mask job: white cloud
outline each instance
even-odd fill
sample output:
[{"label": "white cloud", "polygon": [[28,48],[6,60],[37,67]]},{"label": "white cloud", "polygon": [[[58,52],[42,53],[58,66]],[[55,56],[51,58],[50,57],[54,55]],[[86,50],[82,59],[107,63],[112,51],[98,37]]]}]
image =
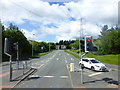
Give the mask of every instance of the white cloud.
[{"label": "white cloud", "polygon": [[[76,2],[65,3],[65,6],[60,6],[57,4],[53,4],[51,7],[48,2],[45,2],[38,0],[0,0],[1,5],[0,6],[0,18],[4,24],[5,23],[9,21],[9,22],[13,22],[21,25],[25,23],[25,20],[27,20],[33,24],[35,25],[39,25],[41,27],[39,28],[35,30],[35,29],[31,31],[24,29],[22,30],[24,31],[27,38],[30,39],[34,39],[38,40],[38,38],[43,39],[50,35],[52,35],[56,36],[55,40],[58,41],[63,39],[64,40],[74,39],[78,37],[79,37],[80,26],[80,22],[79,20],[82,16],[84,19],[83,25],[84,27],[84,34],[87,35],[92,35],[95,37],[97,37],[100,33],[101,28],[98,25],[104,26],[102,25],[106,24],[112,26],[117,24],[118,8],[118,4],[117,4],[119,0],[82,0],[78,2],[74,3]],[[59,28],[50,28],[45,25],[47,24],[51,24],[51,23],[56,25]],[[70,21],[67,19],[71,17],[71,16],[77,19],[77,21]],[[71,10],[69,11],[68,12],[68,7]]]}]

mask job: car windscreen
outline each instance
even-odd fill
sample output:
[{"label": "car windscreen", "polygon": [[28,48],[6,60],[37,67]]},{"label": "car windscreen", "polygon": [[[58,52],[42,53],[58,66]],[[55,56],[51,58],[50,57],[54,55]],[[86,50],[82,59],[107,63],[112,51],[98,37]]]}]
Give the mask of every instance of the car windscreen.
[{"label": "car windscreen", "polygon": [[92,63],[100,63],[100,62],[94,59],[90,60]]}]

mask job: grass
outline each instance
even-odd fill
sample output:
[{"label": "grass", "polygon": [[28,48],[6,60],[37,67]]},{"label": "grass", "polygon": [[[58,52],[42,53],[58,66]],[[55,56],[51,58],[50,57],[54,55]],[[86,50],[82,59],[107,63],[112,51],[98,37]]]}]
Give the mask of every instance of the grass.
[{"label": "grass", "polygon": [[95,58],[100,61],[104,63],[116,65],[120,65],[120,61],[119,63],[118,58],[120,54],[116,54],[115,56],[115,54],[105,55],[95,55],[91,53],[90,53],[86,55],[86,57]]},{"label": "grass", "polygon": [[69,54],[73,55],[75,58],[79,58],[81,57],[77,55],[66,50],[63,50]]},{"label": "grass", "polygon": [[70,49],[70,51],[77,53],[79,52],[79,49],[75,50],[74,49]]},{"label": "grass", "polygon": [[53,50],[43,53],[39,54],[33,57],[40,57],[49,53],[55,51]]},{"label": "grass", "polygon": [[[84,57],[94,58],[102,62],[107,64],[120,65],[120,61],[118,59],[120,55],[120,54],[116,54],[102,55],[94,55],[93,53],[89,53]],[[78,48],[77,50],[73,50],[71,49],[70,51],[77,53],[78,52]],[[82,53],[83,55],[83,52]]]}]

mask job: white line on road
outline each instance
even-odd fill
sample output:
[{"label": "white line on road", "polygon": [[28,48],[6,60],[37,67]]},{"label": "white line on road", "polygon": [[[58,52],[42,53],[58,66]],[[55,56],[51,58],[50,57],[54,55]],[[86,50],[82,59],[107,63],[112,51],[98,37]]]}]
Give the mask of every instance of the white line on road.
[{"label": "white line on road", "polygon": [[59,60],[59,58],[56,59]]},{"label": "white line on road", "polygon": [[53,78],[55,76],[41,76],[44,77]]},{"label": "white line on road", "polygon": [[94,73],[87,76],[91,76],[89,77],[93,76],[98,75],[103,73],[101,72],[97,72],[99,73]]},{"label": "white line on road", "polygon": [[75,59],[71,58],[72,61],[75,61],[73,60]]},{"label": "white line on road", "polygon": [[68,78],[68,76],[60,76],[60,78]]},{"label": "white line on road", "polygon": [[43,63],[42,65],[38,67],[38,69],[42,67],[43,66],[45,65]]},{"label": "white line on road", "polygon": [[[59,78],[68,78],[68,76],[39,76],[39,77],[50,78],[58,77]],[[36,77],[37,76],[38,77],[38,75],[33,76],[35,75],[31,76],[32,77]]]}]

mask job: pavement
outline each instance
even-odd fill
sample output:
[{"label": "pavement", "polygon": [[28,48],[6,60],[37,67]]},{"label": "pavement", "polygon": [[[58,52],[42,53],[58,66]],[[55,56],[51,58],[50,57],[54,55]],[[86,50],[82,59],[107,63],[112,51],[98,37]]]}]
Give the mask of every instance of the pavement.
[{"label": "pavement", "polygon": [[[85,69],[82,71],[79,66],[79,59],[74,58],[73,56],[65,52],[63,51],[65,50],[57,50],[50,53],[39,58],[32,59],[32,64],[30,65],[28,65],[35,69],[38,70],[27,77],[17,85],[13,88],[79,88],[77,89],[83,88],[87,89],[94,88],[104,88],[109,89],[114,88],[118,89],[120,83],[118,79],[118,75],[120,71],[118,69],[111,65],[106,68],[108,68],[108,72],[98,72],[92,71],[88,69]],[[75,70],[72,72],[69,71],[69,67],[68,67],[70,63],[74,63]],[[83,72],[83,77],[82,75],[81,77],[81,72]],[[3,84],[5,83],[4,81]],[[82,79],[80,78],[82,77]],[[84,83],[81,83],[82,82]]]},{"label": "pavement", "polygon": [[0,81],[1,81],[0,85],[0,89],[5,88],[13,88],[15,86],[25,78],[27,74],[34,70],[35,69],[31,68],[30,64],[32,63],[30,61],[26,61],[26,64],[25,61],[20,61],[19,64],[19,70],[17,67],[17,62],[14,61],[12,64],[12,69],[13,67],[12,74],[12,79],[10,82],[10,72],[9,74],[10,71],[9,66],[9,62],[6,62],[2,63],[2,64],[0,68],[1,72],[0,73]]}]

